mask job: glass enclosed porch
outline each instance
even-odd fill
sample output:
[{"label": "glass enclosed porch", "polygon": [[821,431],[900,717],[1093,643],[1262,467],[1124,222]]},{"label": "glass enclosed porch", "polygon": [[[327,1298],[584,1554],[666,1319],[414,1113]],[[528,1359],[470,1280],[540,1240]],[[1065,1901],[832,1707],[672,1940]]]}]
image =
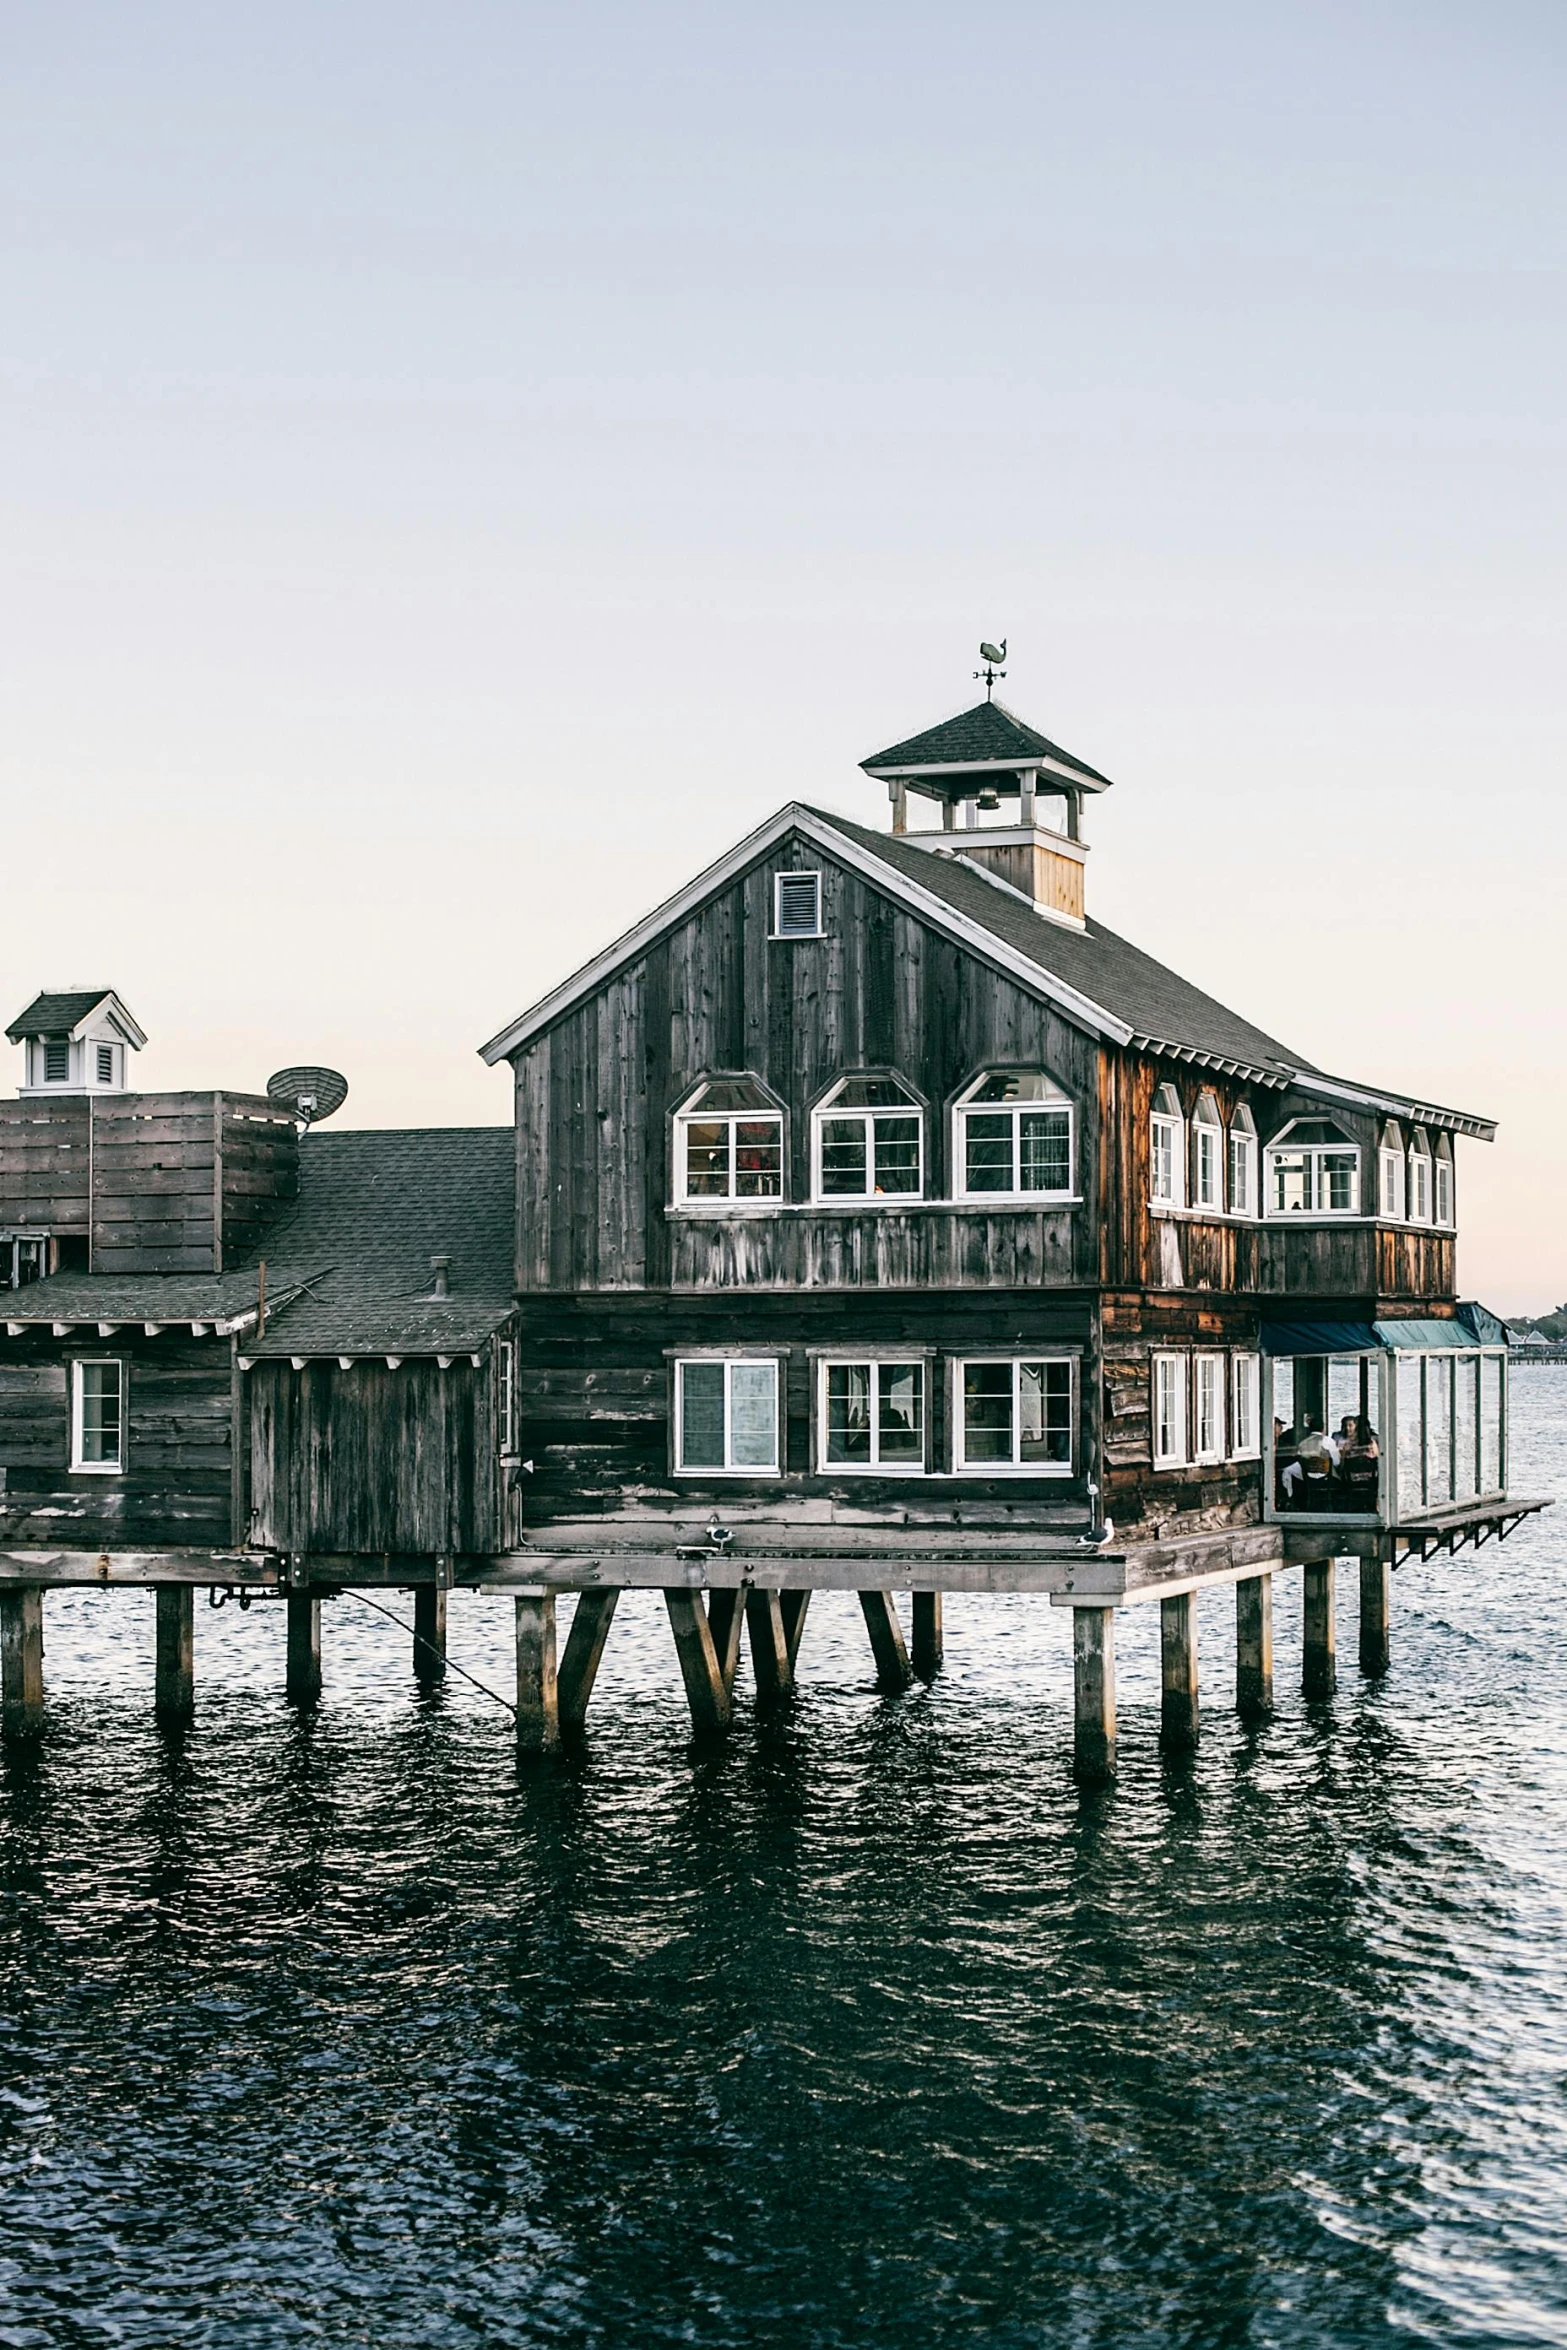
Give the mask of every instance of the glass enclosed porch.
[{"label": "glass enclosed porch", "polygon": [[1507,1357],[1505,1344],[1489,1344],[1463,1321],[1409,1321],[1263,1325],[1264,1513],[1272,1520],[1398,1527],[1502,1499],[1507,1488]]}]

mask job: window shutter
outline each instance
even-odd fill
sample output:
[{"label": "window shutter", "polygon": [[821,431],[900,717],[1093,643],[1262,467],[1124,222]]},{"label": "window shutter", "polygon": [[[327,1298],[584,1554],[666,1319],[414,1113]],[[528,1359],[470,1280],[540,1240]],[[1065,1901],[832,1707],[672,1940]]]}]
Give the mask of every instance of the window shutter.
[{"label": "window shutter", "polygon": [[782,938],[817,936],[821,931],[820,912],[821,875],[813,872],[779,874],[776,879],[776,935]]}]

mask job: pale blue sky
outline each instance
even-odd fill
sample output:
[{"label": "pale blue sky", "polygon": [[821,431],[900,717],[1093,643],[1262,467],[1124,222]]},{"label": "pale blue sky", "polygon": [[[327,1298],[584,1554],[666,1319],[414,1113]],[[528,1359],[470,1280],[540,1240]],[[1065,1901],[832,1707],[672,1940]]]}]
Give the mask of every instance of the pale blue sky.
[{"label": "pale blue sky", "polygon": [[1092,908],[1318,1060],[1502,1117],[1499,1145],[1460,1153],[1464,1285],[1513,1310],[1567,1296],[1561,967],[1567,14],[1558,5],[949,7],[79,7],[0,8],[6,867],[0,989],[79,980],[117,984],[151,1033],[147,1082],[259,1084],[279,1061],[324,1056],[351,1077],[350,1118],[376,1123],[504,1119],[507,1083],[473,1049],[523,1005],[785,798],[885,820],[857,758],[967,702],[978,635],[1010,636],[1009,702],[1118,781],[1093,813]]}]

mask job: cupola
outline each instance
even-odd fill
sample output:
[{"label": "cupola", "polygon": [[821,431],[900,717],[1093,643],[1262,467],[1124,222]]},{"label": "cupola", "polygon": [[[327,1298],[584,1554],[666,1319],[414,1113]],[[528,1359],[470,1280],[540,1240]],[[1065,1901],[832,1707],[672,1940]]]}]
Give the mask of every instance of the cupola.
[{"label": "cupola", "polygon": [[[1081,832],[1084,795],[1110,789],[1110,781],[987,696],[985,701],[860,763],[864,772],[886,782],[892,806],[892,832],[936,853],[963,856],[1027,898],[1042,915],[1081,927],[1085,919],[1084,869],[1088,851]],[[936,803],[940,810],[940,829],[909,829],[910,795]]]},{"label": "cupola", "polygon": [[8,1040],[23,1045],[25,1060],[20,1095],[119,1094],[129,1090],[128,1054],[145,1046],[146,1035],[113,990],[89,988],[40,993],[6,1030]]}]

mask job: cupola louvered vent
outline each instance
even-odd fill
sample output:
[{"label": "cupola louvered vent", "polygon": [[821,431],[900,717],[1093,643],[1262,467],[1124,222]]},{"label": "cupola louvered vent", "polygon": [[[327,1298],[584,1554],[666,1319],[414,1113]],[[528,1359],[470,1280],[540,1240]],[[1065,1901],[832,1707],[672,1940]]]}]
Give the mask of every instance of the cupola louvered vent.
[{"label": "cupola louvered vent", "polygon": [[775,882],[775,914],[774,933],[779,939],[816,937],[821,935],[821,876],[819,872],[791,872],[777,874]]}]

